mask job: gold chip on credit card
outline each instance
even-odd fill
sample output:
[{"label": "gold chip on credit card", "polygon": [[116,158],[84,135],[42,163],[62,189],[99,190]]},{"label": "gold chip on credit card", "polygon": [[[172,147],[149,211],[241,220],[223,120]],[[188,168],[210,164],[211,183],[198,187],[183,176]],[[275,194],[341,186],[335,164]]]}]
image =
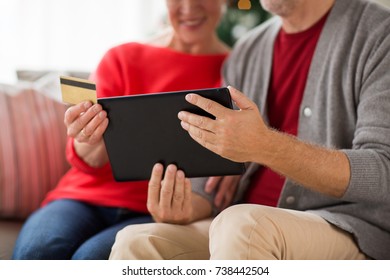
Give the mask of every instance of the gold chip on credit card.
[{"label": "gold chip on credit card", "polygon": [[95,83],[88,80],[78,78],[61,76],[60,78],[62,97],[63,102],[75,105],[84,101],[90,101],[95,104],[97,103],[96,87]]}]

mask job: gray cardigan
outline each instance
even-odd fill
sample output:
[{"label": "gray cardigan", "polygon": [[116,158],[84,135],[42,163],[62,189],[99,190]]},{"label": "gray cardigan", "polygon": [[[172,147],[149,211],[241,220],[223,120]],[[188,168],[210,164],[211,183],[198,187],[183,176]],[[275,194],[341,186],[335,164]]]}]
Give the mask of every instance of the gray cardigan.
[{"label": "gray cardigan", "polygon": [[[298,137],[304,141],[343,150],[349,159],[351,168],[350,184],[342,199],[336,199],[307,189],[289,180],[285,182],[279,202],[278,207],[308,211],[318,214],[331,223],[353,234],[363,252],[373,259],[390,259],[390,28],[390,12],[384,8],[365,0],[336,0],[322,32],[312,62],[300,110]],[[257,103],[265,119],[267,115],[266,108],[266,100],[271,70],[273,42],[281,26],[281,18],[273,17],[269,21],[255,29],[237,43],[225,65],[224,72],[225,83],[241,90]],[[250,177],[260,165],[250,164],[239,188],[241,194],[250,184]]]}]

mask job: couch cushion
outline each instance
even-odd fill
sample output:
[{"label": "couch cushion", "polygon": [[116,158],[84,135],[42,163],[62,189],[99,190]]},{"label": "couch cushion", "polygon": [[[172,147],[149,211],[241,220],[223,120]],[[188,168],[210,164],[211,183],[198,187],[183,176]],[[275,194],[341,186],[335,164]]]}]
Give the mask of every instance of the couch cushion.
[{"label": "couch cushion", "polygon": [[46,96],[32,86],[16,86],[0,85],[0,213],[0,217],[13,218],[25,218],[40,205],[46,193],[55,186],[60,177],[64,174],[69,167],[65,159],[66,129],[63,123],[63,117],[66,106]]}]

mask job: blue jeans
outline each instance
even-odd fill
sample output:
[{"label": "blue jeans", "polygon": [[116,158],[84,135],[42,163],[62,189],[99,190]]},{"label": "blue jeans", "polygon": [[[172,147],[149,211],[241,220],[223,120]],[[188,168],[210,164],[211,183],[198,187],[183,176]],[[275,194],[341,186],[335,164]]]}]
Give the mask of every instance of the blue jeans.
[{"label": "blue jeans", "polygon": [[53,201],[44,207],[39,209],[29,217],[23,226],[15,245],[13,259],[35,260],[38,259],[56,259],[60,260],[73,259],[89,259],[96,260],[103,259],[108,259],[117,232],[126,226],[132,224],[148,223],[153,222],[152,217],[147,214],[135,212],[121,208],[117,208],[96,206],[73,200],[65,200]]}]

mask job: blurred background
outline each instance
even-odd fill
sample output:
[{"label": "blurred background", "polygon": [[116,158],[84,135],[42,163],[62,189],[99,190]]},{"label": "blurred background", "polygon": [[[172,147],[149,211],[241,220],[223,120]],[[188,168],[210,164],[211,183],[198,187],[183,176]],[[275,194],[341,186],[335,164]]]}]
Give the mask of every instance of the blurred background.
[{"label": "blurred background", "polygon": [[[165,0],[0,0],[0,83],[14,83],[17,79],[17,74],[27,70],[42,71],[72,71],[89,72],[93,71],[104,52],[114,45],[129,41],[144,41],[154,36],[166,26],[166,15]],[[231,45],[241,36],[252,28],[265,20],[270,16],[262,10],[257,0],[251,0],[252,8],[248,10],[237,10],[237,0],[228,0],[228,7],[226,16],[222,22],[218,32],[221,38]],[[390,0],[375,0],[385,4],[390,5]]]}]

